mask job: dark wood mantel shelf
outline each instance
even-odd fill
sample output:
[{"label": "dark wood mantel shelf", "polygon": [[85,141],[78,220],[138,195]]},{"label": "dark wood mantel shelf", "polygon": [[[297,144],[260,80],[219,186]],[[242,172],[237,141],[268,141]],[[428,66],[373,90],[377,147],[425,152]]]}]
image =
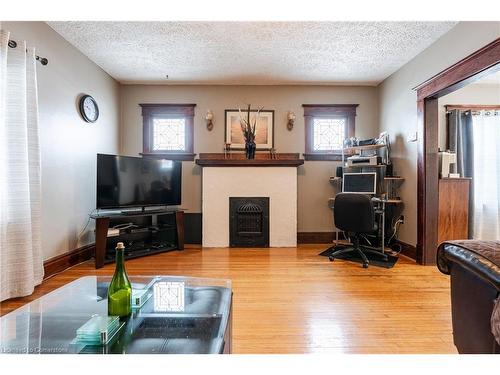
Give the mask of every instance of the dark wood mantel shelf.
[{"label": "dark wood mantel shelf", "polygon": [[297,167],[303,164],[304,160],[300,158],[300,153],[277,153],[275,158],[271,158],[270,153],[257,153],[254,159],[247,160],[244,153],[228,153],[226,159],[223,153],[200,153],[199,158],[195,160],[196,164],[205,167]]}]

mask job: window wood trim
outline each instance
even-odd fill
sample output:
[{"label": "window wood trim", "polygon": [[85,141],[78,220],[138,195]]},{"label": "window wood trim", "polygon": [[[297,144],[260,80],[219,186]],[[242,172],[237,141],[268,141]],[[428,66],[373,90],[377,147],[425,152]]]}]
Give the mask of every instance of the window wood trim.
[{"label": "window wood trim", "polygon": [[[156,104],[146,103],[139,104],[142,109],[143,125],[143,151],[140,155],[147,156],[160,157],[165,159],[176,160],[194,160],[196,154],[194,154],[194,117],[196,104],[164,104],[160,103]],[[186,126],[185,132],[186,140],[185,138],[186,145],[185,150],[153,150],[153,129],[152,125],[154,118],[159,116],[164,116],[180,117],[184,118]]]},{"label": "window wood trim", "polygon": [[321,151],[315,151],[313,147],[313,122],[314,118],[323,117],[333,117],[338,116],[347,118],[346,131],[348,138],[355,136],[355,125],[356,109],[360,104],[303,104],[305,129],[305,148],[304,159],[310,161],[324,160],[333,161],[337,161],[341,160],[341,150],[334,150],[329,152]]}]

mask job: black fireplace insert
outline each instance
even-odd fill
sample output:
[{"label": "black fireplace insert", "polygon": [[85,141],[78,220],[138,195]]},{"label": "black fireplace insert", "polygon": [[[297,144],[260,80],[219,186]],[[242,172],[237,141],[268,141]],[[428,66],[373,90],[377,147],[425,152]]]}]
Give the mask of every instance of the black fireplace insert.
[{"label": "black fireplace insert", "polygon": [[269,197],[230,197],[229,222],[230,228],[230,247],[269,247]]}]

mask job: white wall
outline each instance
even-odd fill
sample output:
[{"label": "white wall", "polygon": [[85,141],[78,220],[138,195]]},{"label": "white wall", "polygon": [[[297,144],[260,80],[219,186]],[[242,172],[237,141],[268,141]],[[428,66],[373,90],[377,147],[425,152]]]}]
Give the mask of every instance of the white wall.
[{"label": "white wall", "polygon": [[[194,152],[222,152],[224,137],[224,109],[233,109],[250,102],[254,107],[262,106],[275,112],[275,146],[278,152],[298,152],[302,154],[305,150],[305,130],[302,104],[358,104],[356,122],[356,136],[363,138],[378,136],[378,116],[377,87],[313,86],[253,86],[139,85],[122,85],[121,98],[122,111],[121,152],[126,155],[137,156],[142,150],[142,118],[139,103],[196,103],[194,123]],[[329,182],[329,177],[333,175],[339,162],[321,161],[308,161],[298,169],[298,232],[331,232],[333,228],[332,212],[328,207],[328,200],[333,194],[333,189]],[[201,168],[192,162],[183,162],[183,177],[182,206],[190,213],[201,212]],[[214,112],[214,128],[212,132],[207,131],[204,118],[208,108]],[[296,121],[292,132],[286,129],[286,114],[290,109],[296,113]]]},{"label": "white wall", "polygon": [[[28,44],[36,47],[37,54],[47,58],[50,63],[46,66],[37,63],[42,174],[42,247],[44,260],[74,249],[94,241],[92,221],[84,234],[78,237],[87,221],[88,215],[95,207],[95,166],[96,152],[117,153],[119,149],[119,84],[107,74],[43,22],[2,22],[1,28],[11,32],[12,40],[27,40]],[[78,98],[83,93],[92,95],[99,105],[100,117],[96,123],[88,124],[81,119],[78,112]]]},{"label": "white wall", "polygon": [[496,105],[500,104],[500,82],[497,84],[478,84],[476,83],[468,85],[456,91],[442,97],[438,99],[438,108],[439,116],[438,127],[439,131],[438,138],[438,145],[441,150],[446,150],[447,129],[446,124],[446,112],[445,105],[452,104],[469,104],[486,105],[491,104]]},{"label": "white wall", "polygon": [[416,245],[417,226],[417,143],[406,143],[405,139],[407,134],[417,130],[417,118],[416,93],[412,88],[421,83],[470,54],[491,42],[500,36],[500,22],[461,22],[429,47],[385,80],[379,86],[379,123],[381,131],[386,130],[391,134],[392,154],[396,172],[407,179],[401,189],[401,195],[405,203],[405,211],[406,223],[402,224],[399,239],[412,245]]}]

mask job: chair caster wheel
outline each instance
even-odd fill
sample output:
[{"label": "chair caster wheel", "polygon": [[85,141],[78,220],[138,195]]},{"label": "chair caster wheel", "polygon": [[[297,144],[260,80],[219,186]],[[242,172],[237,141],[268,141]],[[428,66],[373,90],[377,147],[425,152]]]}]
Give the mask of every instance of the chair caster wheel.
[{"label": "chair caster wheel", "polygon": [[368,268],[369,264],[367,263],[363,263],[363,268]]},{"label": "chair caster wheel", "polygon": [[329,257],[329,261],[333,262],[334,261],[334,257],[330,256]]}]

